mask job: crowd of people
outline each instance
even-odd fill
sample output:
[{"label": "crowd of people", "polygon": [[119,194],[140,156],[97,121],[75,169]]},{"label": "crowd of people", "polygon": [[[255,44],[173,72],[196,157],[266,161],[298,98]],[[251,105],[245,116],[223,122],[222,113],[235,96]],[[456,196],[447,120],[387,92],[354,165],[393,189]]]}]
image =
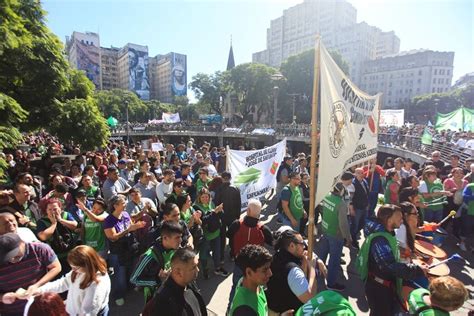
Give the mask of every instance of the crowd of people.
[{"label": "crowd of people", "polygon": [[[462,306],[467,297],[465,286],[453,277],[429,278],[429,265],[415,260],[415,242],[420,234],[430,234],[442,228],[458,239],[460,251],[472,251],[474,226],[474,159],[468,160],[461,167],[458,155],[451,155],[449,165],[442,162],[439,152],[434,152],[424,165],[416,169],[409,159],[387,159],[383,165],[371,164],[347,170],[316,210],[321,233],[318,239],[317,255],[312,256],[307,249],[307,223],[310,199],[308,157],[303,153],[285,156],[277,172],[276,196],[279,227],[275,232],[261,222],[262,201],[249,199],[246,211],[241,215],[240,189],[232,185],[232,178],[226,167],[226,148],[212,147],[210,143],[196,144],[192,138],[184,144],[166,144],[162,152],[145,151],[140,144],[111,143],[103,150],[84,152],[72,144],[63,145],[46,133],[24,135],[27,148],[5,153],[8,180],[0,194],[0,315],[109,315],[109,300],[119,307],[125,305],[126,292],[134,288],[143,293],[143,315],[207,315],[206,306],[195,281],[198,276],[204,280],[229,277],[224,263],[233,261],[232,289],[228,296],[227,314],[232,315],[318,315],[324,311],[340,315],[355,315],[354,309],[340,293],[346,289],[341,274],[341,266],[345,264],[342,252],[344,245],[357,255],[357,268],[363,281],[371,315],[391,315],[402,310],[415,314],[428,310],[444,315]],[[457,213],[453,220],[438,224],[452,209]],[[402,284],[413,288],[407,299],[400,293]],[[321,290],[317,282],[325,279],[325,290]],[[366,240],[359,245],[362,230]],[[444,240],[433,238],[440,247]]]}]

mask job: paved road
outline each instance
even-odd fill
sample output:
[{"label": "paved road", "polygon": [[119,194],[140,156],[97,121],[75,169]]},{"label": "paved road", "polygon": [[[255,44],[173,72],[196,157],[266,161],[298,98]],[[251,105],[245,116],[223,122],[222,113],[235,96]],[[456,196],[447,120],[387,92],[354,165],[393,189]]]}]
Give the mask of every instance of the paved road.
[{"label": "paved road", "polygon": [[[197,281],[208,309],[210,315],[225,315],[229,295],[232,283],[232,275],[226,278],[210,274],[210,280],[203,280],[201,274]],[[344,258],[347,264],[342,266],[344,280],[339,281],[346,285],[346,290],[342,293],[349,301],[358,314],[356,315],[368,315],[368,306],[364,295],[363,284],[355,271],[354,265],[356,254],[354,250],[344,247]],[[469,310],[474,310],[474,285],[473,281],[474,271],[474,254],[460,251],[456,246],[456,241],[452,239],[448,239],[443,246],[443,249],[450,255],[457,252],[469,261],[470,265],[464,265],[457,263],[450,263],[451,276],[456,277],[464,283],[470,292],[470,298],[461,309],[450,314],[456,316],[467,315]],[[141,294],[134,291],[130,291],[127,296],[125,305],[121,307],[115,306],[114,302],[110,302],[111,310],[111,316],[130,316],[139,315],[143,305],[143,298]],[[278,225],[276,221],[275,210],[276,201],[273,198],[270,203],[262,212],[263,215],[261,220],[268,225],[272,229],[277,229]],[[227,259],[225,265],[226,269],[231,272],[233,268],[233,262]],[[324,280],[318,280],[318,284],[321,289],[325,289]]]}]

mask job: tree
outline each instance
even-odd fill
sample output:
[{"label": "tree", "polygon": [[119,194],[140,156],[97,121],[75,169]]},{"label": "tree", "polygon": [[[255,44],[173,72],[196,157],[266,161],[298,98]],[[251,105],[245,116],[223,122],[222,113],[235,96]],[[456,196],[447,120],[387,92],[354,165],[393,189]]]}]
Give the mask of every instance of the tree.
[{"label": "tree", "polygon": [[105,117],[113,116],[120,121],[125,122],[126,120],[126,110],[128,104],[129,122],[146,122],[149,117],[149,111],[143,101],[134,93],[128,90],[116,89],[112,90],[105,90],[96,92],[95,97],[99,108]]},{"label": "tree", "polygon": [[189,104],[189,100],[187,96],[174,96],[173,100],[173,104],[179,106],[185,106]]},{"label": "tree", "polygon": [[69,69],[67,77],[68,79],[68,85],[66,90],[62,99],[65,100],[78,98],[79,99],[86,99],[93,96],[95,88],[95,85],[88,79],[83,71],[75,69]]},{"label": "tree", "polygon": [[[279,106],[280,117],[288,121],[292,120],[290,112],[288,109],[292,109],[294,103],[298,123],[299,122],[309,123],[311,119],[311,105],[313,88],[314,72],[314,56],[315,50],[312,49],[290,57],[282,63],[280,70],[282,74],[287,80],[287,85],[280,91]],[[349,66],[347,63],[337,51],[329,51],[330,55],[345,74],[349,74]]]},{"label": "tree", "polygon": [[57,135],[60,141],[65,142],[71,141],[80,145],[82,149],[88,150],[92,150],[98,147],[103,147],[107,144],[110,133],[106,120],[100,112],[95,101],[91,98],[86,99],[72,99],[65,102],[62,106],[62,110],[56,119],[50,129],[53,134]]},{"label": "tree", "polygon": [[250,121],[254,120],[250,115],[254,116],[256,123],[260,123],[264,113],[267,113],[268,122],[271,121],[270,117],[268,113],[271,113],[272,107],[271,109],[274,83],[271,78],[277,71],[277,69],[261,64],[255,63],[244,63],[230,70],[226,80],[233,91],[238,97],[238,110],[244,119]]},{"label": "tree", "polygon": [[7,39],[0,44],[0,91],[12,98],[24,109],[29,113],[27,123],[22,126],[31,130],[41,126],[48,126],[55,118],[60,109],[60,103],[56,102],[64,93],[68,86],[67,75],[68,65],[62,53],[63,48],[61,42],[46,26],[44,19],[44,12],[39,1],[31,0],[18,1],[14,0],[4,0],[0,10],[0,39]]},{"label": "tree", "polygon": [[225,85],[224,74],[218,71],[211,75],[199,73],[192,77],[192,81],[189,86],[195,94],[196,98],[198,99],[200,104],[206,105],[209,107],[209,111],[218,114],[222,114],[222,108],[223,102],[221,102],[221,98],[225,97],[228,90]]}]

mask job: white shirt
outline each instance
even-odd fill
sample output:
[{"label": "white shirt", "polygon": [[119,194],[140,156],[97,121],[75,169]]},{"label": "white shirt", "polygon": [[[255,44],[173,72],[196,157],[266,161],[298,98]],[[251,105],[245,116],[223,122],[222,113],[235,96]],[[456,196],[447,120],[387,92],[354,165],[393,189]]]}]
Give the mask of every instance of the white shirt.
[{"label": "white shirt", "polygon": [[156,194],[160,205],[165,203],[166,200],[170,193],[171,194],[173,190],[173,182],[171,182],[168,184],[167,184],[163,181],[156,186]]},{"label": "white shirt", "polygon": [[399,247],[405,248],[409,247],[407,245],[407,238],[406,236],[407,232],[405,224],[402,223],[400,227],[397,229],[395,229],[395,235],[398,242]]},{"label": "white shirt", "polygon": [[51,292],[60,293],[68,291],[67,298],[65,302],[68,314],[72,316],[93,316],[95,315],[108,304],[111,287],[110,279],[108,274],[102,275],[98,274],[98,278],[99,284],[93,281],[86,289],[80,289],[80,284],[84,275],[79,273],[74,283],[71,279],[72,271],[62,277],[62,278],[44,285],[39,288],[40,293]]},{"label": "white shirt", "polygon": [[218,173],[214,165],[212,164],[208,164],[210,165],[206,168],[208,168],[209,176],[213,178],[214,177],[218,175]]},{"label": "white shirt", "polygon": [[25,242],[25,243],[38,242],[38,240],[35,235],[29,228],[25,227],[18,227],[17,229],[17,233],[21,239],[21,240]]},{"label": "white shirt", "polygon": [[455,144],[457,147],[464,148],[466,147],[466,140],[462,138],[461,138],[457,140]]}]

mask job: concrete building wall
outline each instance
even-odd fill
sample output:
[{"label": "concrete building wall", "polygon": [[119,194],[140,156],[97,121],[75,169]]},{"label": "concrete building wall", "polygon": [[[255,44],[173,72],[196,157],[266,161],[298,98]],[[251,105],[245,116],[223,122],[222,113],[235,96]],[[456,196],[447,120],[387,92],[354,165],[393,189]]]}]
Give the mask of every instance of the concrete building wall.
[{"label": "concrete building wall", "polygon": [[101,47],[101,54],[102,76],[102,90],[109,90],[119,88],[119,81],[118,60],[118,56],[119,48],[107,48]]}]

